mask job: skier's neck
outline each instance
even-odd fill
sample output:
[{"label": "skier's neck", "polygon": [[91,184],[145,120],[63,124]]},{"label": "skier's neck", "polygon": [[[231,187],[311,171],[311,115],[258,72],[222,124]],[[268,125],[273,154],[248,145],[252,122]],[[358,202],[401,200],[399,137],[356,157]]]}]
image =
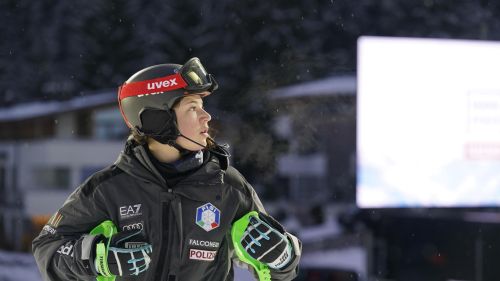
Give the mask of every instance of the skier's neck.
[{"label": "skier's neck", "polygon": [[165,163],[170,163],[179,160],[181,156],[180,152],[175,148],[169,145],[160,143],[153,139],[149,139],[147,144],[150,151],[153,156],[159,161]]}]

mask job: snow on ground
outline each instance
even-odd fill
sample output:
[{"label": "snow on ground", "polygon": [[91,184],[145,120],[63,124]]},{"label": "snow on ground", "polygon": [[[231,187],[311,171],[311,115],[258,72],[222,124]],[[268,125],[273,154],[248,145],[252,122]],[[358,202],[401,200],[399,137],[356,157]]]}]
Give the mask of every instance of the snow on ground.
[{"label": "snow on ground", "polygon": [[[42,281],[42,279],[33,257],[31,253],[25,253],[11,252],[0,250],[0,281]],[[235,280],[244,281],[250,281],[254,280],[249,272],[245,270],[235,267]]]},{"label": "snow on ground", "polygon": [[[344,250],[329,251],[317,253],[311,253],[304,255],[301,259],[301,263],[303,267],[314,267],[339,268],[352,270],[361,274],[362,276],[366,274],[366,258],[365,253],[360,249],[354,248],[342,249]],[[30,253],[23,253],[11,252],[0,250],[0,281],[42,281],[41,277],[33,257]],[[246,270],[235,267],[235,280],[242,281],[254,281],[252,275]]]},{"label": "snow on ground", "polygon": [[350,247],[348,248],[322,251],[304,254],[302,255],[300,263],[302,268],[314,267],[325,268],[338,269],[352,271],[358,273],[360,277],[367,276],[367,260],[366,251],[359,247]]},{"label": "snow on ground", "polygon": [[31,253],[25,253],[9,252],[0,250],[0,281],[42,281],[42,279],[35,262],[34,258]]}]

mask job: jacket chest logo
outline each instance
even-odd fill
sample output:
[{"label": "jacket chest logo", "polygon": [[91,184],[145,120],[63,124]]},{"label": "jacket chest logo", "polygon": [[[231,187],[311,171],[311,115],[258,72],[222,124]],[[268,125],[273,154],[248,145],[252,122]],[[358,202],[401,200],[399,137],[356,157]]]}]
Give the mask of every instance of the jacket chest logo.
[{"label": "jacket chest logo", "polygon": [[130,205],[120,206],[119,208],[120,218],[122,219],[129,218],[137,216],[142,215],[141,208],[141,204],[133,204],[135,205]]},{"label": "jacket chest logo", "polygon": [[208,232],[218,227],[219,227],[221,214],[220,210],[210,203],[207,203],[197,208],[195,221],[197,225],[204,229],[204,230]]}]

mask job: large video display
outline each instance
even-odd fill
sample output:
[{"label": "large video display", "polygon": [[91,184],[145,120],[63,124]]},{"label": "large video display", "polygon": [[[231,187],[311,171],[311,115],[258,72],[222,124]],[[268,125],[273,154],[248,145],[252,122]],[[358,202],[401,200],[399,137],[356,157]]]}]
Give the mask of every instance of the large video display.
[{"label": "large video display", "polygon": [[357,137],[357,203],[360,208],[481,207],[500,206],[500,42],[439,39],[396,38],[383,37],[362,37],[358,40]]}]

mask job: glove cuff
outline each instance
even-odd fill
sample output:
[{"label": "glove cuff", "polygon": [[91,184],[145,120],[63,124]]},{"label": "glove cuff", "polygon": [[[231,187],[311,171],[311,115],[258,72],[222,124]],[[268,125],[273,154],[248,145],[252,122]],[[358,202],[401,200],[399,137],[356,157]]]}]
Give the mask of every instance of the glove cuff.
[{"label": "glove cuff", "polygon": [[259,218],[265,222],[270,226],[271,226],[279,232],[279,233],[284,235],[286,232],[285,228],[276,220],[272,217],[262,212],[259,212]]},{"label": "glove cuff", "polygon": [[92,235],[82,235],[82,237],[76,241],[75,246],[75,250],[74,254],[77,259],[77,261],[82,267],[82,268],[88,275],[92,276],[99,275],[95,268],[94,264],[95,252],[95,246],[100,239],[100,235]]},{"label": "glove cuff", "polygon": [[285,240],[287,244],[284,251],[279,256],[276,260],[272,262],[267,264],[270,268],[275,269],[281,269],[288,265],[292,259],[293,255],[292,247],[288,239],[286,237]]},{"label": "glove cuff", "polygon": [[110,239],[107,239],[96,244],[95,266],[98,273],[103,276],[107,277],[111,277],[115,276],[110,272],[108,265],[107,257],[108,255],[108,250]]}]

